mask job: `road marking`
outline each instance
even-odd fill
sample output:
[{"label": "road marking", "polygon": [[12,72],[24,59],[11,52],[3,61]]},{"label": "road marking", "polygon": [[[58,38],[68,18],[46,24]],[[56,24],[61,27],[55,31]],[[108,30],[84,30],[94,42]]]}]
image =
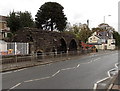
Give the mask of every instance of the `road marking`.
[{"label": "road marking", "polygon": [[93,60],[94,62],[102,58],[99,58],[101,57],[97,58]]},{"label": "road marking", "polygon": [[97,84],[101,82],[110,78],[111,77],[107,77],[103,79],[96,82]]},{"label": "road marking", "polygon": [[111,77],[109,70],[108,72],[107,72],[109,77]]},{"label": "road marking", "polygon": [[9,91],[12,89],[13,89],[19,86],[20,85],[22,84],[20,83],[16,84],[15,86],[11,87]]},{"label": "road marking", "polygon": [[93,62],[93,59],[88,62],[82,64],[88,64]]},{"label": "road marking", "polygon": [[115,66],[117,69],[119,64],[117,63],[116,63]]},{"label": "road marking", "polygon": [[52,77],[49,76],[47,77],[42,78],[38,79],[33,80],[35,81],[47,79]]},{"label": "road marking", "polygon": [[78,68],[76,67],[73,67],[69,68],[62,69],[60,70],[64,70],[62,71],[67,70]]},{"label": "road marking", "polygon": [[77,69],[80,65],[79,63],[77,66]]},{"label": "road marking", "polygon": [[30,80],[24,81],[25,83],[34,81],[43,80],[51,78],[55,76],[62,71],[73,69],[77,68],[81,65],[79,64],[78,63],[77,67],[66,68],[64,69],[59,70],[51,76],[49,76],[41,78]]},{"label": "road marking", "polygon": [[59,73],[61,71],[59,70],[54,74],[51,76],[53,77]]},{"label": "road marking", "polygon": [[97,89],[97,83],[95,83],[93,88],[94,90]]},{"label": "road marking", "polygon": [[26,82],[31,82],[35,80],[26,80],[28,81],[23,81]]},{"label": "road marking", "polygon": [[88,64],[96,61],[102,58],[99,58],[101,57],[97,58],[93,60],[93,59],[87,62],[83,63],[80,64]]},{"label": "road marking", "polygon": [[[51,76],[49,76],[41,78],[30,80],[24,81],[25,83],[35,81],[47,79],[51,78],[55,76],[59,73],[61,72],[59,71],[62,71],[74,69],[79,67],[81,65],[79,64],[77,64],[77,66],[69,68],[67,68],[59,70]],[[81,64],[85,64],[92,63],[94,61],[96,61],[100,59],[100,58],[101,57],[97,58],[93,60],[93,59],[89,62],[81,63]],[[99,81],[96,81],[98,82],[94,84],[94,90],[96,88],[98,83],[101,81],[105,80],[110,77],[106,77],[108,78],[105,78]],[[13,89],[17,87],[23,83],[19,83],[14,86],[9,89]],[[21,71],[26,69],[28,68],[23,68],[25,69],[22,69],[14,71],[15,72]],[[11,72],[10,72],[8,73],[13,73]],[[93,56],[95,56],[94,54]],[[50,63],[49,65],[51,65]]]},{"label": "road marking", "polygon": [[110,78],[111,77],[107,77],[103,79],[98,81],[95,83],[94,84],[93,90],[94,88],[94,90],[97,89],[98,84],[101,82],[106,80]]},{"label": "road marking", "polygon": [[12,73],[22,71],[26,69],[27,69],[29,68],[25,68],[23,69],[16,70],[14,71],[6,72],[0,73],[3,75]]},{"label": "road marking", "polygon": [[110,84],[110,86],[109,86],[107,91],[108,91],[112,88],[114,84]]},{"label": "road marking", "polygon": [[[96,82],[95,84],[94,82],[94,86],[93,89],[97,89],[98,84],[103,81],[111,78],[113,76],[110,75],[110,71],[114,71],[117,70],[118,66],[117,67],[118,63],[115,63],[115,68],[111,69],[112,70],[107,71],[108,75],[109,76],[105,78]],[[110,88],[112,85],[112,84],[108,87]]]},{"label": "road marking", "polygon": [[47,79],[52,77],[49,76],[47,77],[45,77],[36,79],[24,81],[26,83],[34,81],[42,80]]},{"label": "road marking", "polygon": [[22,71],[28,68],[24,68],[24,69],[15,70],[14,72],[17,72]]},{"label": "road marking", "polygon": [[92,63],[94,61],[92,60],[88,63]]},{"label": "road marking", "polygon": [[112,77],[111,76],[110,73],[112,71],[118,71],[118,69],[116,68],[114,68],[108,71],[108,76]]},{"label": "road marking", "polygon": [[[29,82],[41,80],[47,79],[51,78],[55,76],[59,73],[61,72],[59,71],[63,71],[77,68],[81,65],[79,63],[77,66],[69,68],[67,68],[59,70],[51,76],[49,76],[41,78],[31,80],[23,81],[25,82]],[[109,77],[103,79],[99,81],[96,81],[98,82],[94,84],[94,90],[96,88],[98,83],[105,80],[109,78],[110,76],[109,72],[108,71]],[[100,59],[101,58],[97,58],[95,59],[85,63],[81,63],[83,64],[86,64],[91,63]],[[13,89],[22,84],[20,83],[19,83],[14,86],[9,89]],[[15,72],[21,71],[27,69],[25,68],[23,69],[22,69],[14,71]],[[13,72],[8,72],[8,73],[12,73]],[[94,54],[93,56],[95,56]],[[49,65],[51,65],[50,63]],[[4,72],[3,74],[5,74]],[[116,65],[117,65],[117,64],[116,63]],[[7,74],[7,73],[6,73],[6,74]]]}]

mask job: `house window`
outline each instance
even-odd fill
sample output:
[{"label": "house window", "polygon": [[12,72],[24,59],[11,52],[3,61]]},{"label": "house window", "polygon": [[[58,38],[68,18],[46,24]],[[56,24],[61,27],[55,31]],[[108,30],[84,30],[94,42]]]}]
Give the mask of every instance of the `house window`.
[{"label": "house window", "polygon": [[106,39],[105,43],[107,44],[108,42]]},{"label": "house window", "polygon": [[113,45],[115,45],[115,43],[110,43]]},{"label": "house window", "polygon": [[92,42],[92,38],[90,38],[90,42]]}]

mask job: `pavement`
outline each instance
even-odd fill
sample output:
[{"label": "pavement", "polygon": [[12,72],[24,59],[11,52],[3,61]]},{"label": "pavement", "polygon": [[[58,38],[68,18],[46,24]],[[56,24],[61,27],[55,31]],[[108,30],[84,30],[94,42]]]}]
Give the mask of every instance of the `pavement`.
[{"label": "pavement", "polygon": [[27,88],[32,89],[93,89],[94,83],[108,76],[107,73],[110,69],[114,68],[114,65],[117,61],[117,53],[116,51],[112,51],[113,52],[90,53],[92,54],[90,54],[85,56],[74,58],[68,61],[61,61],[53,63],[51,62],[50,64],[37,66],[33,67],[16,70],[2,73],[3,87],[5,89],[29,89]]},{"label": "pavement", "polygon": [[40,59],[36,60],[25,61],[14,63],[12,63],[0,65],[1,67],[0,68],[0,72],[5,72],[14,70],[26,68],[40,65],[44,65],[52,63],[61,61],[65,61],[70,60],[77,59],[81,58],[86,55],[91,55],[89,54],[81,54],[76,56],[74,55],[75,56],[70,56],[66,57],[68,56],[64,57],[66,56],[53,58],[38,60]]},{"label": "pavement", "polygon": [[99,50],[100,51],[95,53],[95,52],[92,53],[80,54],[76,56],[77,55],[65,57],[52,58],[39,60],[33,60],[27,61],[18,62],[16,63],[17,62],[13,63],[4,64],[0,65],[0,72],[4,72],[14,70],[20,69],[28,67],[38,66],[39,65],[43,65],[56,62],[70,60],[80,59],[81,58],[88,55],[101,54],[107,53],[112,51],[106,51],[108,50],[103,51]]},{"label": "pavement", "polygon": [[115,79],[112,85],[111,90],[111,91],[115,90],[119,90],[120,91],[120,69],[118,73],[118,74]]}]

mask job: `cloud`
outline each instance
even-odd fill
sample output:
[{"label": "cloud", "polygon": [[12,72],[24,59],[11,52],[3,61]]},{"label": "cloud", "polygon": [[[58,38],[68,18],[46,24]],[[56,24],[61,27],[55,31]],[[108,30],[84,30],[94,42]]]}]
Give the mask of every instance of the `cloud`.
[{"label": "cloud", "polygon": [[118,6],[118,1],[120,0],[1,0],[0,5],[0,14],[3,15],[8,15],[10,11],[14,11],[12,10],[19,11],[26,11],[24,10],[31,12],[31,13],[34,19],[35,17],[35,16],[38,10],[43,3],[44,5],[44,3],[49,1],[56,2],[60,3],[64,8],[64,12],[67,17],[69,22],[73,23],[78,22],[82,23],[86,23],[87,19],[91,20],[90,21],[90,25],[91,25],[90,27],[96,26],[100,23],[103,22],[103,16],[105,16],[109,14],[111,14],[111,20],[110,18],[107,20],[105,20],[110,22],[106,22],[112,25],[110,26],[115,26],[116,28],[117,29],[116,25],[115,25],[116,23],[113,24],[112,22],[117,22],[118,20],[118,10],[117,12]]}]

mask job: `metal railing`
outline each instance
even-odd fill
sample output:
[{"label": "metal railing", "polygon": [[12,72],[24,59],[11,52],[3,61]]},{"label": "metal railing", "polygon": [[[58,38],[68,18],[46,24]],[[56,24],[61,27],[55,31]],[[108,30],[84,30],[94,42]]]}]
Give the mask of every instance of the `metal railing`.
[{"label": "metal railing", "polygon": [[16,67],[20,68],[21,67],[25,67],[29,65],[29,66],[36,65],[38,64],[47,62],[48,63],[52,61],[52,62],[57,61],[61,61],[66,60],[72,57],[77,56],[78,56],[92,52],[91,50],[83,50],[81,51],[70,51],[66,53],[62,52],[57,53],[53,52],[37,53],[26,55],[8,55],[2,56],[2,59],[0,59],[0,62],[2,66],[2,69],[0,69],[2,71],[8,69],[14,68]]}]

